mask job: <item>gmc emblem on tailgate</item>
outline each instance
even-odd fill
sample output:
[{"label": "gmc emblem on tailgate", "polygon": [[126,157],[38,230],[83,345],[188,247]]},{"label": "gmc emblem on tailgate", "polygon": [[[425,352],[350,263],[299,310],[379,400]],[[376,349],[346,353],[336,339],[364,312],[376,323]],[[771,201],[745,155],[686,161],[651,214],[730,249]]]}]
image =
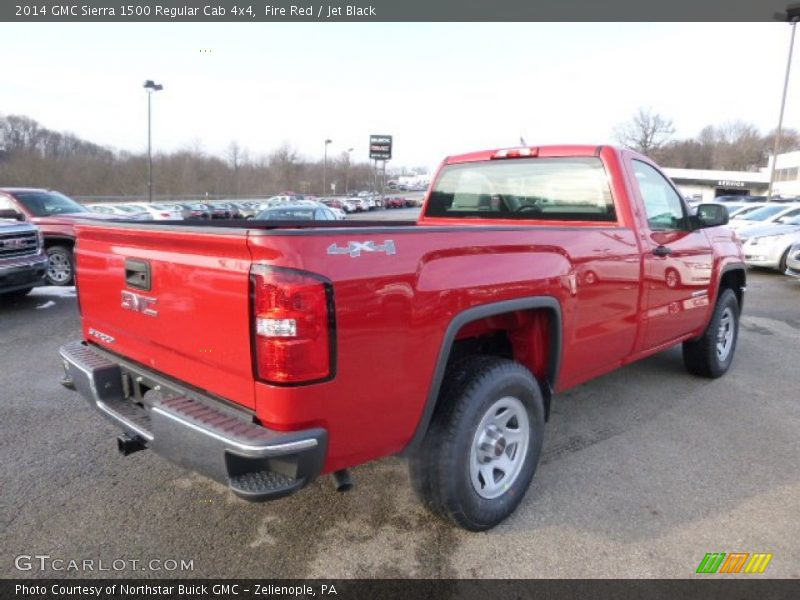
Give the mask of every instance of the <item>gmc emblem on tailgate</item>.
[{"label": "gmc emblem on tailgate", "polygon": [[148,316],[155,317],[159,316],[157,310],[153,306],[158,302],[156,298],[147,297],[124,289],[121,293],[121,305],[123,309],[139,312]]}]

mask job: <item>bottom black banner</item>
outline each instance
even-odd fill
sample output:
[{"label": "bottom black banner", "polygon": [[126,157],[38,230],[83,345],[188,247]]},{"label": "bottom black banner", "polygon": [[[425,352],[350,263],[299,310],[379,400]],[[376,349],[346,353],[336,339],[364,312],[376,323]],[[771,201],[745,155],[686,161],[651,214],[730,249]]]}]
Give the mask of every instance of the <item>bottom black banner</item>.
[{"label": "bottom black banner", "polygon": [[690,580],[289,580],[127,580],[91,579],[0,580],[0,598],[67,600],[109,599],[130,600],[180,599],[189,600],[255,600],[269,598],[273,600],[320,598],[343,600],[415,600],[421,598],[480,600],[554,600],[578,598],[597,600],[623,600],[628,598],[665,599],[743,600],[751,598],[761,600],[800,598],[800,580],[752,579],[727,578],[723,579],[710,579],[698,577]]}]

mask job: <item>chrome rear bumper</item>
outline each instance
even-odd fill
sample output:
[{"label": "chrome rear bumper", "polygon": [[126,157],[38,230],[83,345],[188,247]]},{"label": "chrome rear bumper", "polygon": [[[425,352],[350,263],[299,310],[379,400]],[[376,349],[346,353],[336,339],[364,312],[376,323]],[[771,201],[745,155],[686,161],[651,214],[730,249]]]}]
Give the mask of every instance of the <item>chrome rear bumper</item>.
[{"label": "chrome rear bumper", "polygon": [[64,345],[60,350],[67,381],[97,410],[127,434],[140,440],[143,445],[173,462],[226,484],[239,496],[253,501],[268,500],[293,493],[315,478],[322,471],[327,447],[327,432],[320,428],[291,432],[281,432],[265,428],[240,415],[235,416],[215,405],[215,399],[191,397],[158,385],[146,392],[144,402],[138,403],[125,395],[122,366],[98,352],[85,342],[78,341]]}]

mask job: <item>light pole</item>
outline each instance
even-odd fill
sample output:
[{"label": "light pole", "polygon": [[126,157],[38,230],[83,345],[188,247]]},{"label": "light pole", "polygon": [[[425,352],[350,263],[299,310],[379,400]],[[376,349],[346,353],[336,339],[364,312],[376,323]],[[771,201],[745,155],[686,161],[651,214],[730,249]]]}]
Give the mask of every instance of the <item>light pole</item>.
[{"label": "light pole", "polygon": [[796,27],[798,20],[800,20],[800,3],[787,5],[786,13],[778,13],[774,16],[779,20],[789,22],[791,26],[790,42],[785,75],[784,84],[777,128],[774,142],[772,163],[770,171],[770,176],[767,195],[767,201],[771,201],[776,169],[777,158],[780,147],[780,140],[789,80],[790,75]]},{"label": "light pole", "polygon": [[332,140],[326,138],[324,142],[324,154],[323,177],[323,187],[322,196],[325,196],[327,193],[327,187],[326,189],[327,182],[326,178],[327,164],[327,149],[328,145],[332,143]]},{"label": "light pole", "polygon": [[154,92],[163,90],[163,85],[154,83],[154,80],[146,80],[143,86],[147,90],[148,106],[148,201],[152,203],[152,150],[151,127],[151,97]]},{"label": "light pole", "polygon": [[349,178],[350,158],[351,152],[355,149],[351,147],[347,149],[347,161],[345,175],[345,196],[349,195]]}]

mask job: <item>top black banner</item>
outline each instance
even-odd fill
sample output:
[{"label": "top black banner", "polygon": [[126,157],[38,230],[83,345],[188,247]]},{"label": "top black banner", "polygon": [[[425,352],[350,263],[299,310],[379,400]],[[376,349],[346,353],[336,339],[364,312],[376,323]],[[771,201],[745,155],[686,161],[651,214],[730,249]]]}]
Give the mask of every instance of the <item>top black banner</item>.
[{"label": "top black banner", "polygon": [[190,0],[137,1],[133,0],[80,0],[76,2],[49,0],[13,0],[0,2],[0,21],[13,22],[309,22],[317,21],[340,22],[483,22],[557,21],[572,22],[615,21],[633,22],[640,21],[771,21],[776,19],[776,13],[785,13],[779,20],[786,20],[787,1],[782,0],[528,0],[347,0],[340,2],[313,0],[220,0],[215,2]]}]

